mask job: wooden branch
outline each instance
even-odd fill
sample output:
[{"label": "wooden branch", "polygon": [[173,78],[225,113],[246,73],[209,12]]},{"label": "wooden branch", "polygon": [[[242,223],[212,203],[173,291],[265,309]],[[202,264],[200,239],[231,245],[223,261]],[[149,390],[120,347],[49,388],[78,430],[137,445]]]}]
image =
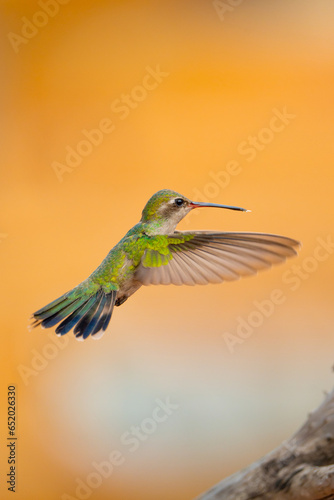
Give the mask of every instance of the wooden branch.
[{"label": "wooden branch", "polygon": [[301,500],[334,500],[334,388],[331,393],[326,396],[324,402],[308,416],[307,420],[303,425],[289,440],[284,442],[277,448],[253,464],[225,479],[200,496],[198,500]]}]

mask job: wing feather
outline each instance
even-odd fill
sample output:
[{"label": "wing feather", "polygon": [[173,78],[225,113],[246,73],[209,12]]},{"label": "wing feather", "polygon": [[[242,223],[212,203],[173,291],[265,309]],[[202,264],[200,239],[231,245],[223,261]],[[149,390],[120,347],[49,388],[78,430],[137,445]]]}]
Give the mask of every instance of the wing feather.
[{"label": "wing feather", "polygon": [[181,268],[184,272],[184,276],[183,283],[191,286],[195,285],[201,281],[201,277],[198,273],[197,267],[192,265],[192,262],[183,255],[183,253],[178,253],[174,255],[175,260],[178,261]]},{"label": "wing feather", "polygon": [[176,232],[168,236],[168,249],[170,253],[169,258],[160,259],[155,255],[142,260],[136,271],[136,279],[144,285],[172,284],[179,285],[185,284],[189,285],[215,283],[235,280],[241,277],[256,274],[259,270],[267,268],[284,261],[289,257],[296,255],[296,248],[300,245],[298,241],[281,236],[262,233],[242,233],[197,231],[199,232]]}]

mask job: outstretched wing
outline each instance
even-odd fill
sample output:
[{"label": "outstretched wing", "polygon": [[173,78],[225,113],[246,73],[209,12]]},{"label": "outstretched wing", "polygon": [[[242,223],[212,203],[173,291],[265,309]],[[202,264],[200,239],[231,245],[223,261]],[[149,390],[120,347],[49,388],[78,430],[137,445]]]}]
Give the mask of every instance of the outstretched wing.
[{"label": "outstretched wing", "polygon": [[146,249],[136,272],[135,278],[144,285],[172,284],[177,285],[189,285],[215,283],[234,280],[244,276],[255,274],[260,270],[282,262],[287,258],[296,255],[296,248],[301,245],[298,241],[285,237],[276,235],[259,233],[219,232],[196,231],[198,232],[177,232],[167,237],[165,247],[158,250]]}]

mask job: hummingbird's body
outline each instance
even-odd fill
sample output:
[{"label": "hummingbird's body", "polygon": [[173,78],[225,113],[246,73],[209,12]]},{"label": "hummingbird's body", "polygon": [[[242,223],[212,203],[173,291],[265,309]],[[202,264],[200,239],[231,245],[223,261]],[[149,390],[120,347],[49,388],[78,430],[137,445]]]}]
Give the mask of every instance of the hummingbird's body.
[{"label": "hummingbird's body", "polygon": [[281,236],[257,233],[238,233],[195,231],[183,232],[174,231],[178,222],[194,208],[202,206],[212,206],[247,211],[238,207],[193,202],[173,191],[163,189],[151,197],[143,211],[141,221],[132,228],[110,252],[98,268],[82,283],[56,300],[33,314],[35,321],[34,326],[52,327],[59,323],[55,333],[62,335],[74,328],[74,333],[80,341],[91,335],[95,338],[99,338],[107,328],[112,314],[114,305],[119,306],[143,285],[158,284],[193,285],[198,284],[219,283],[225,280],[233,280],[243,276],[254,274],[259,270],[283,261],[288,257],[296,254],[294,247],[300,245],[297,241]]}]

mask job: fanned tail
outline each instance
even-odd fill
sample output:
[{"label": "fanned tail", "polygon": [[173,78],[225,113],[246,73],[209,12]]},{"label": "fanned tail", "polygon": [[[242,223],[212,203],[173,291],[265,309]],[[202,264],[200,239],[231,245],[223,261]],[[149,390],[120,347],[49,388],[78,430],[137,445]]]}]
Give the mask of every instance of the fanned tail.
[{"label": "fanned tail", "polygon": [[34,321],[30,326],[34,328],[40,325],[44,328],[49,328],[58,324],[55,332],[59,335],[64,335],[74,328],[73,332],[78,340],[85,340],[90,334],[94,338],[100,338],[108,327],[116,300],[117,291],[113,290],[106,292],[100,289],[94,293],[90,293],[86,290],[81,290],[79,286],[35,312],[31,317]]}]

